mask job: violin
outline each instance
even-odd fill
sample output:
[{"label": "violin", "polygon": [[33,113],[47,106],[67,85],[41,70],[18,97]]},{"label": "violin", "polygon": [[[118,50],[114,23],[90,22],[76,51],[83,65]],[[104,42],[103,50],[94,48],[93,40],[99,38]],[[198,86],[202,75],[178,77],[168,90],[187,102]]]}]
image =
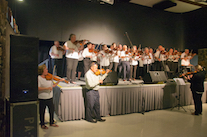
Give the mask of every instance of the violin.
[{"label": "violin", "polygon": [[83,41],[90,41],[88,40],[77,40],[74,42],[72,43],[76,45],[78,44],[82,45],[83,43]]},{"label": "violin", "polygon": [[[103,69],[99,69],[95,72],[93,73],[98,76],[98,75],[102,75],[106,73],[107,72]],[[112,70],[109,71],[112,72]]]},{"label": "violin", "polygon": [[167,52],[163,50],[160,52],[160,53],[165,55]]},{"label": "violin", "polygon": [[59,46],[58,45],[57,50],[64,51],[66,50],[61,46]]},{"label": "violin", "polygon": [[180,77],[188,75],[191,75],[197,73],[197,71],[192,71],[194,72],[188,72],[181,75],[178,76]]},{"label": "violin", "polygon": [[108,49],[104,51],[106,53],[110,53],[111,55],[112,52],[113,51]]},{"label": "violin", "polygon": [[89,52],[92,53],[98,53],[100,51],[93,49],[89,49]]},{"label": "violin", "polygon": [[149,57],[149,59],[151,59],[151,57],[149,53],[148,53],[145,55]]},{"label": "violin", "polygon": [[[46,80],[50,80],[54,79],[55,81],[59,81],[61,78],[57,76],[53,76],[53,75],[49,73],[45,76]],[[66,80],[64,82],[66,83],[70,83]]]}]

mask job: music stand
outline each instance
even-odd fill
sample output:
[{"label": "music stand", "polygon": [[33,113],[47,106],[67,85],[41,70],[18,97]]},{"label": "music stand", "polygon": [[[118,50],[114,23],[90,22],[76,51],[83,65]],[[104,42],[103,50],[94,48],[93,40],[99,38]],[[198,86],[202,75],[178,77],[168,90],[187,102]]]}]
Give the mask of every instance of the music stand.
[{"label": "music stand", "polygon": [[180,85],[186,85],[183,79],[181,78],[173,78],[175,81],[177,85],[178,87],[179,85],[178,92],[178,98],[176,97],[178,101],[178,104],[171,108],[172,111],[175,107],[179,107],[178,108],[179,111],[180,107],[186,112],[187,112],[180,103],[180,95],[181,97],[180,92]]}]

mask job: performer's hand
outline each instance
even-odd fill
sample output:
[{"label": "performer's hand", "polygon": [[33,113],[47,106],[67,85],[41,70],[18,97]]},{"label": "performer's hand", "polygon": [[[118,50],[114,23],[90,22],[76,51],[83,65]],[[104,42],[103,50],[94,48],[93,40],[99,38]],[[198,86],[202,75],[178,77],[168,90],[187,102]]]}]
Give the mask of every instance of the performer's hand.
[{"label": "performer's hand", "polygon": [[161,61],[160,57],[158,60],[159,61]]},{"label": "performer's hand", "polygon": [[58,81],[65,81],[65,79],[63,78]]},{"label": "performer's hand", "polygon": [[48,90],[52,91],[52,87],[48,87]]},{"label": "performer's hand", "polygon": [[103,82],[103,80],[99,80],[99,83],[102,84]]},{"label": "performer's hand", "polygon": [[112,70],[107,69],[106,71],[106,75],[107,74]]}]

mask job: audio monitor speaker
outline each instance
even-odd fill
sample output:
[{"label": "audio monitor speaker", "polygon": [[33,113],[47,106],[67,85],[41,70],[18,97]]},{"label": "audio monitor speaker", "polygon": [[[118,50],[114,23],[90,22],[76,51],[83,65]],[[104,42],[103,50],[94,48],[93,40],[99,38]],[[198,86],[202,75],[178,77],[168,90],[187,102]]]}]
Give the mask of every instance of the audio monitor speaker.
[{"label": "audio monitor speaker", "polygon": [[167,78],[164,71],[149,71],[149,73],[148,73],[143,77],[144,83],[156,83],[164,81],[164,82],[167,81]]},{"label": "audio monitor speaker", "polygon": [[103,85],[117,85],[118,83],[118,79],[117,72],[113,71],[111,72],[109,72],[107,77],[105,79],[104,78]]},{"label": "audio monitor speaker", "polygon": [[10,35],[10,95],[10,102],[14,103],[16,102],[33,101],[37,100],[38,92],[38,78],[37,80],[38,74],[38,55],[39,39],[37,38],[20,35]]}]

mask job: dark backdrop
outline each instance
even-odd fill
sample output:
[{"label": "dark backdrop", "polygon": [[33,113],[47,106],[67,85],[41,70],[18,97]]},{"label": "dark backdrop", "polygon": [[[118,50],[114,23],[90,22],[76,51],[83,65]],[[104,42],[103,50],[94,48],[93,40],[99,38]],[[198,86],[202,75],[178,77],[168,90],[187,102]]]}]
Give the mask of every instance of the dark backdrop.
[{"label": "dark backdrop", "polygon": [[183,49],[184,44],[183,37],[183,19],[181,14],[178,14],[161,11],[150,8],[129,3],[118,2],[113,5],[105,4],[101,5],[97,2],[90,2],[87,0],[43,0],[26,0],[22,3],[16,3],[16,16],[18,25],[20,30],[22,34],[39,37],[41,41],[42,40],[54,41],[55,40],[64,41],[68,40],[69,34],[74,33],[77,35],[77,39],[87,39],[97,44],[103,42],[107,44],[111,44],[113,42],[129,45],[129,41],[124,34],[127,31],[133,44],[137,45],[142,44],[143,47],[152,47],[154,48],[161,44],[167,48],[173,47]]},{"label": "dark backdrop", "polygon": [[184,39],[185,43],[185,47],[188,48],[192,49],[194,50],[203,48],[207,48],[207,8],[203,8],[203,9],[196,10],[188,13],[186,13],[183,15],[184,19],[184,27],[185,37]]}]

